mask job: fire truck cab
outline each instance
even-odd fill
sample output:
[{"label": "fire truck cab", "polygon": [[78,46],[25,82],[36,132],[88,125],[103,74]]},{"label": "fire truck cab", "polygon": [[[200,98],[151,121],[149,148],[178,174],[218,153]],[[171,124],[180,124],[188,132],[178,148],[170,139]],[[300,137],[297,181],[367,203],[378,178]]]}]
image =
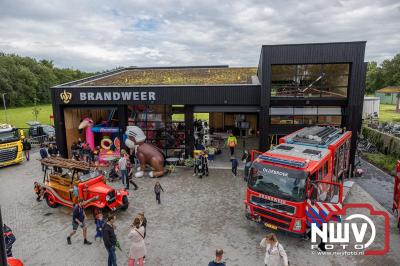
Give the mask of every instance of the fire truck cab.
[{"label": "fire truck cab", "polygon": [[[300,235],[304,235],[313,222],[319,225],[327,221],[330,213],[341,209],[343,201],[343,180],[349,169],[349,157],[351,132],[345,132],[340,128],[315,126],[302,129],[280,139],[278,145],[263,153],[252,150],[252,165],[249,172],[247,192],[245,201],[246,217],[252,220],[263,223],[267,228],[284,230]],[[331,219],[341,219],[333,215]]]}]

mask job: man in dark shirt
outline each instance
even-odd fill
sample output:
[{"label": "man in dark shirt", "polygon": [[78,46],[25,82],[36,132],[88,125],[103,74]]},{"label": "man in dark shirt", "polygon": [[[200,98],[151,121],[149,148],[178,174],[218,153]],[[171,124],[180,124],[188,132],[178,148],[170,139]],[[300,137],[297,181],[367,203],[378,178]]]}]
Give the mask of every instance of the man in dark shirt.
[{"label": "man in dark shirt", "polygon": [[116,218],[116,216],[111,214],[110,215],[107,219],[107,223],[104,225],[103,230],[103,241],[108,253],[108,266],[117,266],[116,259],[115,249],[117,244],[117,239],[114,230],[115,226],[114,225]]},{"label": "man in dark shirt", "polygon": [[48,150],[48,154],[52,157],[54,157],[58,155],[58,148],[54,145],[50,143],[49,146]]},{"label": "man in dark shirt", "polygon": [[224,266],[226,265],[225,262],[222,262],[223,252],[223,250],[221,249],[217,249],[216,252],[216,259],[210,262],[209,262],[208,266]]},{"label": "man in dark shirt", "polygon": [[30,143],[25,137],[22,144],[23,144],[23,149],[26,160],[29,161],[30,157],[31,144]]},{"label": "man in dark shirt", "polygon": [[[41,159],[47,158],[49,156],[46,148],[45,144],[42,143],[40,146],[40,153]],[[43,163],[42,166],[42,171],[44,171],[46,167]]]},{"label": "man in dark shirt", "polygon": [[92,245],[90,244],[92,243],[87,240],[87,228],[85,222],[85,218],[86,218],[83,206],[84,206],[84,201],[83,199],[79,199],[77,204],[74,205],[73,212],[73,218],[72,222],[73,230],[67,238],[67,242],[70,246],[71,244],[71,238],[76,232],[79,226],[83,229],[84,244],[87,245]]}]

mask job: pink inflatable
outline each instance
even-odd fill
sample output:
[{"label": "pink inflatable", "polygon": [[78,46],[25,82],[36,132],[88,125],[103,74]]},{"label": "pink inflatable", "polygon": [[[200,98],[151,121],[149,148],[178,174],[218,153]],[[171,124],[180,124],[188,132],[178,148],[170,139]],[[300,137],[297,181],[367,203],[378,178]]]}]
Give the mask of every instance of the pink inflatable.
[{"label": "pink inflatable", "polygon": [[94,123],[92,119],[87,117],[88,118],[82,119],[84,120],[80,123],[78,128],[81,130],[81,129],[85,129],[86,141],[89,145],[92,151],[93,149],[94,151],[95,147],[94,134],[91,129],[93,127]]}]

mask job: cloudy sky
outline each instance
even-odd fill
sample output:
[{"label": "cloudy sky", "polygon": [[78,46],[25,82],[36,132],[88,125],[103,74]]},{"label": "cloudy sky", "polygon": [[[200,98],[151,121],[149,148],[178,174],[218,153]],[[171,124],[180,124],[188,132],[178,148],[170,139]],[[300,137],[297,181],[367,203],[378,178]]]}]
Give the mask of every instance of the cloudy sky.
[{"label": "cloudy sky", "polygon": [[200,0],[196,1],[186,0],[179,1],[123,0],[114,1],[106,0],[55,0],[51,1],[35,0],[0,0],[0,51],[38,58],[53,60],[56,66],[77,68],[88,71],[98,71],[121,66],[161,66],[184,65],[227,64],[234,66],[257,66],[261,44],[306,43],[367,40],[366,60],[374,60],[379,62],[400,52],[400,0],[315,0],[311,1],[287,0],[272,1],[266,0]]}]

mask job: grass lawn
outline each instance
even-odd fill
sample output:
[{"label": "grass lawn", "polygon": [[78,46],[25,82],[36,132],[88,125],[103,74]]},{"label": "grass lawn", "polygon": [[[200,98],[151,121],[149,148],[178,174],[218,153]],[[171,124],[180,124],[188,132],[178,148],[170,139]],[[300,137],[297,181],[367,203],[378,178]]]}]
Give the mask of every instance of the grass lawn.
[{"label": "grass lawn", "polygon": [[[25,123],[28,121],[34,121],[35,117],[33,113],[33,107],[22,107],[18,108],[13,108],[7,109],[8,122],[14,126],[20,128],[26,128],[30,127]],[[50,120],[49,116],[53,113],[52,111],[52,107],[49,103],[48,105],[41,105],[36,107],[39,111],[38,116],[38,121],[44,124],[50,124]],[[5,118],[4,109],[0,109],[0,123],[4,123],[6,122]]]},{"label": "grass lawn", "polygon": [[380,107],[380,116],[379,118],[380,122],[400,122],[400,113],[396,113],[395,111],[396,109],[396,105],[385,104],[381,104]]},{"label": "grass lawn", "polygon": [[397,163],[398,158],[392,155],[387,155],[377,152],[379,153],[363,153],[363,157],[373,164],[377,166],[383,170],[391,174],[395,174],[395,167]]}]

